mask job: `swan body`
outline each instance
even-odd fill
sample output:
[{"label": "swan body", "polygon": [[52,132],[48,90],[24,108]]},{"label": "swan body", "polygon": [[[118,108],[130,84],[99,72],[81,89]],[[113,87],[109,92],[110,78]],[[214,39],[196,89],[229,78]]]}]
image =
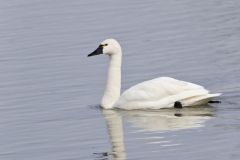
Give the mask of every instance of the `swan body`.
[{"label": "swan body", "polygon": [[114,105],[114,107],[126,109],[142,109],[146,108],[153,109],[165,108],[169,108],[173,107],[175,102],[177,101],[181,102],[183,106],[193,106],[200,105],[208,103],[209,100],[214,97],[219,96],[219,94],[209,94],[209,91],[204,88],[204,87],[191,83],[174,79],[169,77],[162,77],[143,82],[132,87],[125,91],[117,101]]},{"label": "swan body", "polygon": [[190,106],[203,105],[208,103],[211,99],[220,95],[222,95],[218,93],[214,94],[210,94],[208,90],[203,87],[199,85],[188,82],[177,80],[173,78],[167,77],[161,77],[140,83],[128,89],[120,95],[121,85],[121,72],[122,52],[121,48],[118,42],[114,39],[108,39],[103,41],[95,51],[87,56],[92,56],[102,54],[110,56],[110,62],[108,71],[108,75],[106,87],[101,103],[101,107],[108,109],[115,108],[119,108],[128,110],[137,109],[152,109],[169,108],[174,107],[175,102],[180,102],[184,106]]}]

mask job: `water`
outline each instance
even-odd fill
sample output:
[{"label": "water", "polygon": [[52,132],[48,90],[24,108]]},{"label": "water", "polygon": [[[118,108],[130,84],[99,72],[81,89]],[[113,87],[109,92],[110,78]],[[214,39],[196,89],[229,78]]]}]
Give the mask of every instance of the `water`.
[{"label": "water", "polygon": [[[152,0],[148,1],[103,1],[99,0],[93,1],[60,0],[56,1],[38,0],[7,1],[1,0],[0,7],[0,135],[0,159],[9,160],[58,160],[93,159],[97,160],[110,159],[157,159],[167,159],[171,160],[182,159],[200,160],[211,159],[227,160],[240,158],[240,117],[240,62],[240,2],[236,0],[225,1],[221,0],[195,1],[185,0],[179,1],[175,0],[167,1]],[[90,58],[85,57],[97,47],[102,40],[111,37],[118,39],[122,45],[124,54],[123,63],[122,88],[124,90],[139,82],[160,76],[168,76],[204,85],[213,92],[222,92],[221,103],[211,106],[204,106],[198,109],[188,108],[180,110],[140,111],[105,111],[98,108],[105,84],[108,61],[106,57],[101,56]]]}]

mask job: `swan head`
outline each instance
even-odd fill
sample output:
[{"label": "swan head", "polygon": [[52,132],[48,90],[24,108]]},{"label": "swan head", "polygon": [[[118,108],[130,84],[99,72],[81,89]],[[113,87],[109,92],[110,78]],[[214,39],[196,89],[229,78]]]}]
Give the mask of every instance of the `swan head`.
[{"label": "swan head", "polygon": [[107,39],[103,41],[102,41],[100,45],[99,45],[97,49],[90,54],[89,53],[88,57],[102,54],[110,56],[121,54],[121,49],[120,44],[116,41],[118,40],[112,39]]}]

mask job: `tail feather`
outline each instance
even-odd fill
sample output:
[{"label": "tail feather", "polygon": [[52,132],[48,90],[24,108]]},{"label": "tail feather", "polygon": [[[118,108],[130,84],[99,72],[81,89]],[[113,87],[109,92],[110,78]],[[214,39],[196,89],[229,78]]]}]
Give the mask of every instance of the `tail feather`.
[{"label": "tail feather", "polygon": [[208,104],[208,102],[212,100],[212,99],[221,95],[221,93],[217,93],[215,94],[209,94],[201,96],[192,97],[184,100],[182,102],[184,106],[192,106],[203,105]]}]

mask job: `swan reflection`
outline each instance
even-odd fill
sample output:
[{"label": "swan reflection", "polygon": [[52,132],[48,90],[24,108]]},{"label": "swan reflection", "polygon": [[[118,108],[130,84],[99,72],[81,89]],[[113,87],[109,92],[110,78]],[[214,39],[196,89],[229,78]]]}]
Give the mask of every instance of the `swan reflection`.
[{"label": "swan reflection", "polygon": [[121,116],[117,111],[113,110],[107,110],[103,109],[102,112],[106,121],[108,131],[112,147],[112,149],[111,153],[109,153],[105,154],[104,159],[103,156],[101,160],[105,159],[110,156],[113,157],[114,160],[124,160],[126,159],[124,143],[124,136],[122,118]]},{"label": "swan reflection", "polygon": [[112,152],[106,156],[110,156],[117,160],[122,160],[126,159],[126,156],[124,142],[123,120],[128,122],[134,126],[146,132],[167,131],[174,131],[186,129],[192,129],[196,128],[203,127],[206,121],[210,119],[213,115],[213,107],[200,107],[198,108],[184,108],[179,110],[177,109],[164,109],[156,111],[150,110],[134,110],[130,111],[118,110],[107,110],[103,109],[102,112],[106,122],[110,139],[112,146]]},{"label": "swan reflection", "polygon": [[146,111],[141,110],[129,111],[121,111],[121,115],[129,122],[133,124],[134,127],[140,128],[145,131],[171,131],[185,129],[189,129],[196,128],[204,126],[205,121],[211,118],[212,116],[212,112],[213,108],[205,107],[203,108],[184,108],[179,110],[177,109],[164,109],[156,111]]}]

